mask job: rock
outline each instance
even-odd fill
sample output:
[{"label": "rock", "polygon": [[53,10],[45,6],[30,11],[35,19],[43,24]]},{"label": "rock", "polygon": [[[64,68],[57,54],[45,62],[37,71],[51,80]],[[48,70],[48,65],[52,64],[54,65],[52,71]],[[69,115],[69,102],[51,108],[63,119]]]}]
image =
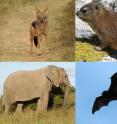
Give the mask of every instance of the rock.
[{"label": "rock", "polygon": [[117,56],[113,55],[112,57],[110,56],[105,56],[102,58],[102,62],[113,62],[117,61]]},{"label": "rock", "polygon": [[[81,20],[76,16],[75,23],[76,21],[76,30],[75,28],[76,32],[77,33],[75,33],[77,38],[86,37],[88,37],[94,34],[95,34],[93,30],[92,30],[88,24]],[[90,0],[76,0],[76,12],[83,6],[88,3],[92,1]]]}]

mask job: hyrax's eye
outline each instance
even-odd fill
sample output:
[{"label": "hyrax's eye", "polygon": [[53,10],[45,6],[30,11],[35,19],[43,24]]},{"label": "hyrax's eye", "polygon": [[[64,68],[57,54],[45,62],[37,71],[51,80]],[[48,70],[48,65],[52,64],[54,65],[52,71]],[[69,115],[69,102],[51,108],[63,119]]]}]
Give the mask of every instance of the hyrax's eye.
[{"label": "hyrax's eye", "polygon": [[86,13],[87,9],[88,8],[83,8],[82,11],[84,13]]}]

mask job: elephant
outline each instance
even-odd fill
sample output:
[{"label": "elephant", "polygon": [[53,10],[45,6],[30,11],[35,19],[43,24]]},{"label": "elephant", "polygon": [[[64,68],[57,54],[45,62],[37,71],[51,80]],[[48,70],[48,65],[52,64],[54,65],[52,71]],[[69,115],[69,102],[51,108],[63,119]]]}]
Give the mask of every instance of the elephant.
[{"label": "elephant", "polygon": [[60,87],[60,85],[64,85],[65,86],[65,90],[63,104],[62,106],[65,107],[66,105],[67,98],[70,90],[71,85],[67,74],[63,67],[62,68],[52,65],[48,65],[48,66],[41,69],[34,70],[28,71],[18,71],[13,73],[8,76],[4,83],[3,94],[3,102],[5,109],[5,113],[9,113],[9,109],[12,104],[16,104],[16,112],[22,112],[22,109],[25,104],[25,102],[35,99],[37,99],[37,106],[36,111],[39,112],[47,111],[49,99],[49,94],[51,91],[53,86],[58,87]]}]

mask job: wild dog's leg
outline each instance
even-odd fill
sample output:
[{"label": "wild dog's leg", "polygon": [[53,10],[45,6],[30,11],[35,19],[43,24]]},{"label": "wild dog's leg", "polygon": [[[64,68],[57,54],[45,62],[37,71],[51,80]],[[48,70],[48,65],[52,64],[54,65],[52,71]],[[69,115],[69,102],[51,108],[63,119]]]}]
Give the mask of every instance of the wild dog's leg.
[{"label": "wild dog's leg", "polygon": [[30,28],[30,53],[32,53],[33,43],[34,37],[32,32],[32,28]]},{"label": "wild dog's leg", "polygon": [[43,35],[38,35],[38,41],[37,50],[37,54],[40,55],[42,54],[41,48],[42,36]]},{"label": "wild dog's leg", "polygon": [[46,34],[43,34],[42,37],[42,51],[44,54],[47,53],[47,45],[46,47],[47,43],[46,45],[47,41],[46,42],[47,38]]},{"label": "wild dog's leg", "polygon": [[46,33],[45,38],[45,50],[46,48],[45,53],[48,53],[48,46],[47,48],[48,40],[48,35]]}]

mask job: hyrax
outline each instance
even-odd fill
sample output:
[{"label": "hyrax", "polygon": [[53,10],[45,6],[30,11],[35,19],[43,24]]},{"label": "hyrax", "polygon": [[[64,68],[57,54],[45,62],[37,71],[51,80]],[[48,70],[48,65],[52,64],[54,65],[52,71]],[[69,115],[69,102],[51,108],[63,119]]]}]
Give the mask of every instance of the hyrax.
[{"label": "hyrax", "polygon": [[97,0],[92,2],[91,2],[88,4],[87,4],[80,9],[76,14],[80,19],[88,23],[94,31],[95,31],[99,38],[101,42],[100,47],[97,47],[97,50],[102,50],[107,47],[111,47],[113,50],[117,50],[117,12],[112,12],[114,11],[110,10],[105,9],[105,8],[101,2],[102,1]]}]

